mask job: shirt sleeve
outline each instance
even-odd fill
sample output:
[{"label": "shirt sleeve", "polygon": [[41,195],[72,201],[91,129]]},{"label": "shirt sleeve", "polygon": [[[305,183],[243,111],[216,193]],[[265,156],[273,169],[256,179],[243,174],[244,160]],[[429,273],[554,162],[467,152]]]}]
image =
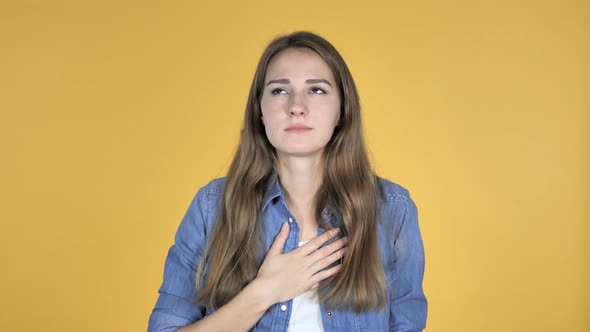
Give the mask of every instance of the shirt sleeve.
[{"label": "shirt sleeve", "polygon": [[390,300],[390,326],[389,331],[400,332],[421,331],[426,327],[427,309],[428,304],[422,288],[425,260],[423,243],[418,222],[417,207],[409,195],[404,201],[405,211],[401,213],[401,226],[394,244],[395,252],[395,257],[393,275],[393,295]]},{"label": "shirt sleeve", "polygon": [[193,302],[196,295],[195,288],[196,272],[206,244],[205,229],[207,218],[207,203],[206,186],[197,192],[180,224],[175,236],[175,242],[169,250],[165,263],[163,281],[159,291],[159,296],[148,322],[148,332],[164,332],[173,331],[190,324],[203,318],[205,314],[205,307],[198,305]]}]

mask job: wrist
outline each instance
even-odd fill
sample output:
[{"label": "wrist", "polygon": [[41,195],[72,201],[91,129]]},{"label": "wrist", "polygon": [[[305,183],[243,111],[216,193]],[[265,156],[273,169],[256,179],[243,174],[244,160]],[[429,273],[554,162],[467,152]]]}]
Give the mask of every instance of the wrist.
[{"label": "wrist", "polygon": [[268,291],[268,287],[265,287],[264,283],[259,279],[255,277],[244,289],[244,290],[248,298],[252,300],[254,305],[254,308],[261,313],[263,313],[272,305],[278,301],[272,298],[272,294]]}]

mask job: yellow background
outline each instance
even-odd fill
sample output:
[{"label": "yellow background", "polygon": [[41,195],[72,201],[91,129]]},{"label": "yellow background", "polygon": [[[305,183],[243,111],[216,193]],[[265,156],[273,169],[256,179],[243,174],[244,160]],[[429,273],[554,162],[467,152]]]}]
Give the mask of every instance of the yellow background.
[{"label": "yellow background", "polygon": [[590,9],[589,1],[363,1],[347,4],[341,1],[0,1],[0,228],[0,331],[144,331],[162,279],[164,259],[177,227],[198,187],[226,171],[238,138],[247,93],[259,54],[274,35],[305,28],[319,33],[335,44],[347,61],[360,90],[369,147],[378,173],[409,188],[418,206],[427,259],[424,287],[429,300],[428,331],[590,331],[589,267],[590,207]]}]

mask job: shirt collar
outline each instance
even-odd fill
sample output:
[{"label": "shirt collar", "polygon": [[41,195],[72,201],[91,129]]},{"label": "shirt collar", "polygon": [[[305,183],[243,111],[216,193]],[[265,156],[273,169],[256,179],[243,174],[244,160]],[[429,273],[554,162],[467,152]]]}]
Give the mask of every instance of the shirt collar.
[{"label": "shirt collar", "polygon": [[[284,197],[280,186],[280,182],[276,171],[274,167],[272,172],[267,183],[265,195],[262,201],[262,207],[261,211],[265,210],[266,206],[273,200],[279,197]],[[322,212],[322,216],[324,220],[328,220],[332,217],[332,213],[325,207]]]},{"label": "shirt collar", "polygon": [[278,197],[282,197],[283,195],[279,182],[277,172],[273,169],[268,181],[267,184],[265,195],[262,201],[262,210],[264,210],[269,203],[273,200]]}]

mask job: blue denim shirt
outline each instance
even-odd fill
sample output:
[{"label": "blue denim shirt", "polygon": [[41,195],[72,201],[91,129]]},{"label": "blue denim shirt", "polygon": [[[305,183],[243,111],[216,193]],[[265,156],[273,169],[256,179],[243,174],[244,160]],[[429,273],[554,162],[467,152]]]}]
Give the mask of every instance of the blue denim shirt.
[{"label": "blue denim shirt", "polygon": [[[398,332],[419,331],[425,328],[427,313],[427,303],[422,286],[424,267],[424,250],[418,223],[416,207],[407,190],[400,186],[384,179],[380,179],[384,194],[379,203],[378,242],[387,285],[388,302],[384,310],[358,314],[351,311],[342,311],[328,308],[321,303],[322,322],[325,332],[362,331],[394,331]],[[196,271],[215,222],[222,195],[224,179],[215,179],[199,190],[190,205],[177,231],[174,244],[170,249],[166,258],[163,283],[158,291],[160,295],[149,319],[148,331],[174,331],[201,319],[212,312],[211,308],[204,307],[191,302],[195,292],[195,279]],[[284,248],[284,253],[297,248],[299,240],[299,228],[285,201],[278,181],[274,180],[269,187],[262,203],[261,217],[267,250],[273,242],[283,222],[292,220],[290,233]],[[250,331],[287,331],[292,305],[291,301],[273,304]],[[318,228],[318,234],[323,233],[324,229]],[[325,219],[331,217],[324,214]]]}]

